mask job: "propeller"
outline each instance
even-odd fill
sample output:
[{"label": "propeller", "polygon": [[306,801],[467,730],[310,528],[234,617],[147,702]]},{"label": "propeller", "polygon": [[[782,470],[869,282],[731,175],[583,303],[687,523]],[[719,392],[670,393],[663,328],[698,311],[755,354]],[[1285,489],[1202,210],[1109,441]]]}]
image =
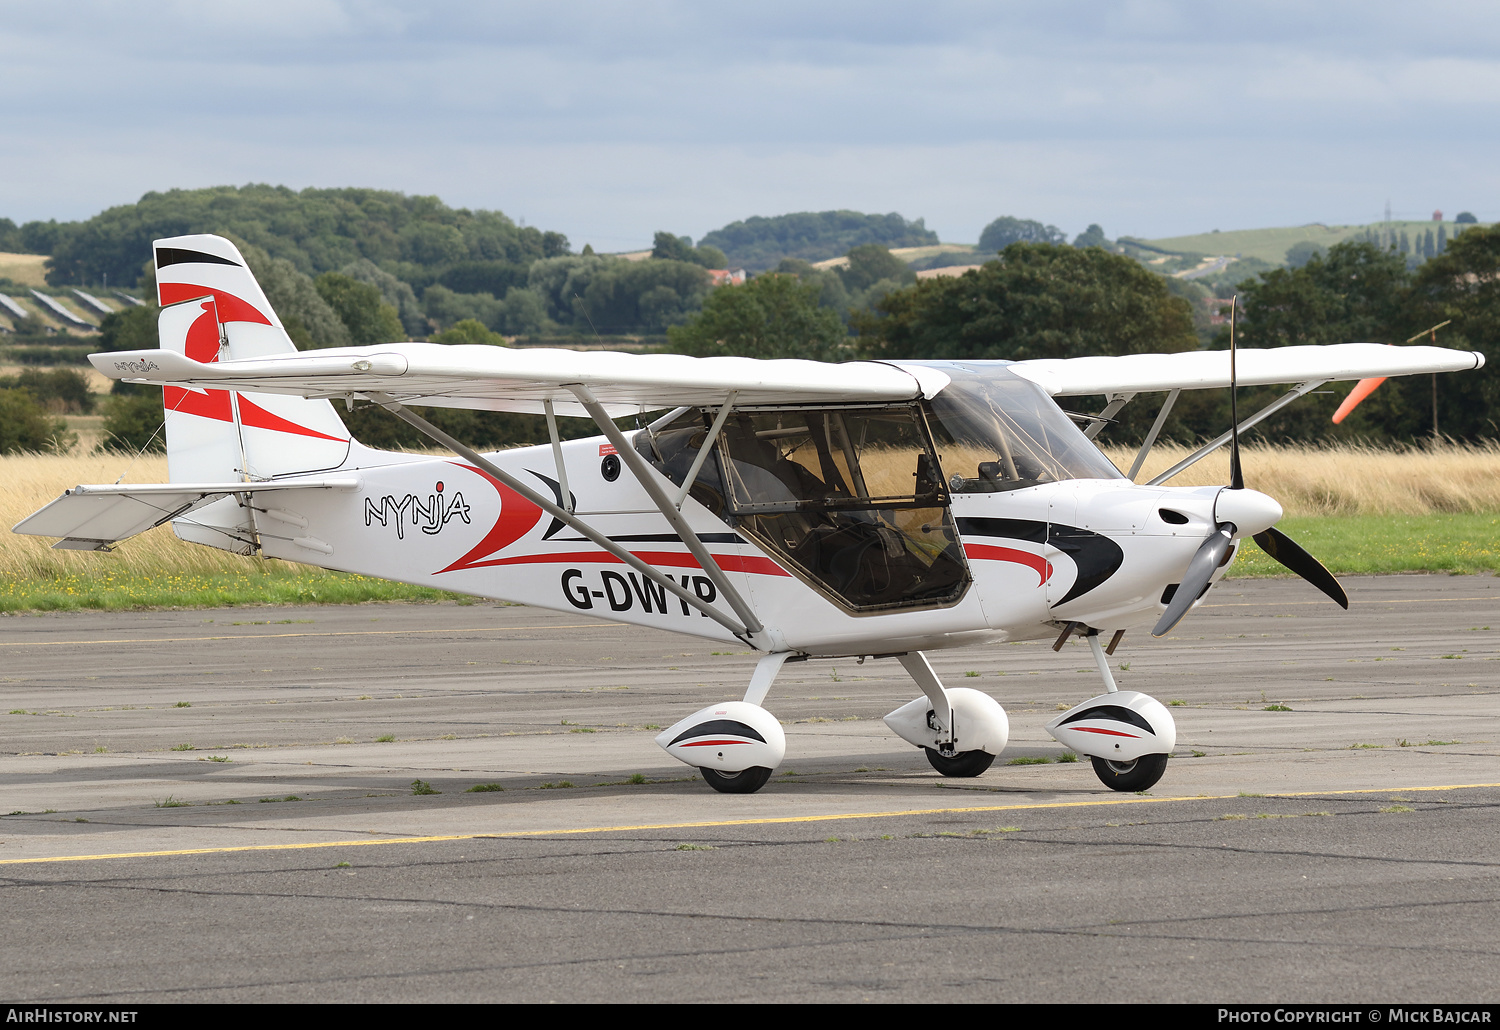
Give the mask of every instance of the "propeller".
[{"label": "propeller", "polygon": [[[1230,484],[1221,491],[1215,502],[1216,527],[1194,555],[1165,611],[1152,631],[1153,636],[1160,637],[1171,631],[1209,586],[1214,572],[1229,560],[1240,525],[1265,525],[1251,537],[1271,558],[1313,585],[1347,610],[1349,603],[1346,593],[1333,575],[1315,558],[1273,525],[1281,516],[1281,507],[1270,497],[1245,488],[1238,439],[1236,350],[1234,336],[1236,297],[1231,301],[1230,340],[1231,434],[1230,439]],[[1232,514],[1234,518],[1217,521],[1218,516]]]}]

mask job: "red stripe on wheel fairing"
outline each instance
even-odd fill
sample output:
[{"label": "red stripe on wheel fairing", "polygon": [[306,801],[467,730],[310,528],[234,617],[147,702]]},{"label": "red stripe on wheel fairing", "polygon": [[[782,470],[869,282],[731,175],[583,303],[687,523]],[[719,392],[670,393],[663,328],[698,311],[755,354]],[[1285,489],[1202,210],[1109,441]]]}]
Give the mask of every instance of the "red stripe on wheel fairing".
[{"label": "red stripe on wheel fairing", "polygon": [[684,747],[715,746],[737,744],[747,744],[753,742],[744,740],[724,739],[726,740],[710,740],[687,742],[675,746]]},{"label": "red stripe on wheel fairing", "polygon": [[1137,739],[1140,735],[1098,728],[1082,726],[1073,726],[1067,728],[1083,732],[1087,732],[1105,735],[1110,735],[1126,737]]}]

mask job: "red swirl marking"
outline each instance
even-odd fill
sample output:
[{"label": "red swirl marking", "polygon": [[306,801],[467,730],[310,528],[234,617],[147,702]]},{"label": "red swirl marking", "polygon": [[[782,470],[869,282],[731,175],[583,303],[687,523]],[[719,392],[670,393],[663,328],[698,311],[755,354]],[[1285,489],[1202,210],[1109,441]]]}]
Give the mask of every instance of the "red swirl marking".
[{"label": "red swirl marking", "polygon": [[[233,422],[233,415],[229,392],[221,390],[186,390],[178,387],[166,386],[163,395],[164,407],[169,412],[185,413],[224,422]],[[201,304],[202,313],[190,324],[185,337],[185,355],[191,359],[203,363],[218,362],[220,347],[219,324],[215,299],[205,299]],[[204,297],[201,288],[192,287],[188,297]]]},{"label": "red swirl marking", "polygon": [[347,442],[347,438],[331,436],[289,421],[264,409],[240,394],[239,399],[240,418],[243,425],[270,430],[300,435],[342,443]]},{"label": "red swirl marking", "polygon": [[271,325],[270,319],[252,304],[233,294],[223,290],[187,283],[164,282],[158,284],[159,302],[163,306],[195,298],[212,295],[217,306],[220,320],[226,322],[240,321]]},{"label": "red swirl marking", "polygon": [[1051,579],[1054,569],[1052,564],[1040,556],[1024,551],[1012,548],[994,545],[965,543],[964,547],[966,556],[971,559],[984,560],[993,560],[1024,565],[1039,574],[1039,587]]},{"label": "red swirl marking", "polygon": [[537,525],[543,513],[542,509],[482,470],[464,463],[451,462],[458,467],[473,472],[492,485],[498,494],[501,508],[494,525],[476,546],[445,568],[438,570],[437,574],[504,563],[496,560],[481,560],[502,550],[518,540]]}]

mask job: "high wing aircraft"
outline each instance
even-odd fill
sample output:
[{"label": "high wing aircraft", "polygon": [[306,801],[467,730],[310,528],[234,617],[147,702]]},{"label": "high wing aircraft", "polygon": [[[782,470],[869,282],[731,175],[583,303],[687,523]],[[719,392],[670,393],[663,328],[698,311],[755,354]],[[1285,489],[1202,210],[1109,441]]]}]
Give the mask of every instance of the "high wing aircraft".
[{"label": "high wing aircraft", "polygon": [[[225,239],[200,234],[156,241],[161,349],[90,355],[105,376],[164,387],[169,484],[77,487],[15,526],[15,532],[61,537],[56,547],[100,550],[165,521],[191,542],[749,645],[762,654],[742,698],[703,708],[662,732],[656,742],[722,793],[759,790],[785,755],[783,728],[764,705],[784,663],[839,657],[895,658],[922,691],[885,721],[945,776],[979,776],[1008,743],[1007,715],[987,693],[942,685],[924,652],[992,641],[1085,638],[1105,688],[1046,726],[1113,790],[1145,790],[1162,777],[1177,734],[1167,707],[1142,692],[1118,689],[1107,661],[1128,629],[1166,634],[1219,579],[1246,537],[1347,608],[1343,590],[1319,563],[1274,527],[1283,511],[1272,497],[1243,487],[1236,434],[1326,382],[1479,368],[1481,354],[1433,347],[1366,344],[1031,361],[814,362],[403,343],[298,353],[237,248]],[[1288,383],[1287,393],[1149,483],[1133,481],[1180,391]],[[480,455],[410,411],[413,404],[546,414],[551,444]],[[351,439],[333,404],[378,404],[454,453],[450,459],[374,450]],[[1106,460],[1091,439],[1124,404],[1141,392],[1167,395],[1128,476]],[[1235,471],[1226,487],[1170,488],[1167,479],[1227,441]],[[1096,395],[1109,401],[1082,429],[1053,398]],[[556,416],[587,415],[602,436],[561,441]],[[666,409],[645,426],[627,432],[613,418]]]}]

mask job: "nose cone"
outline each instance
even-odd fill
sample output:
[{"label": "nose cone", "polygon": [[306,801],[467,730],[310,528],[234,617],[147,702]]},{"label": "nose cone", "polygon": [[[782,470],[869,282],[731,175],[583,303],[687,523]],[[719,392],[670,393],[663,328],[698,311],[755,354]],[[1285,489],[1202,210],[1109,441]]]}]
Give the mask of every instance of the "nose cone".
[{"label": "nose cone", "polygon": [[1225,488],[1218,493],[1215,502],[1215,521],[1234,523],[1238,536],[1253,536],[1268,529],[1277,523],[1283,515],[1283,509],[1274,498],[1254,490]]}]

